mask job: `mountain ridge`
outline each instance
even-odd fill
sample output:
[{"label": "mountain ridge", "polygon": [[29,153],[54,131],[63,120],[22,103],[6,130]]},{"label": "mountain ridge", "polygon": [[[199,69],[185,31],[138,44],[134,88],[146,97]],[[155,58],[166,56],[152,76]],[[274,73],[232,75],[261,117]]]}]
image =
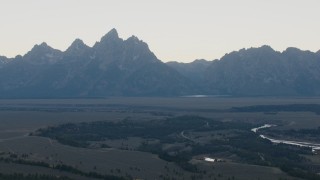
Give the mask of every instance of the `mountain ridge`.
[{"label": "mountain ridge", "polygon": [[177,95],[188,91],[185,89],[195,89],[192,84],[184,77],[160,61],[150,50],[146,43],[133,36],[125,40],[119,38],[117,31],[113,29],[105,35],[92,48],[85,45],[82,40],[77,39],[71,44],[67,50],[63,52],[52,48],[45,43],[39,45],[35,45],[26,55],[12,59],[9,63],[3,64],[0,73],[0,98],[39,98],[43,97],[56,98],[100,97],[113,96],[168,96]]},{"label": "mountain ridge", "polygon": [[165,63],[159,60],[146,43],[135,36],[124,39],[120,38],[116,29],[112,29],[91,47],[86,45],[81,39],[75,39],[65,51],[55,49],[44,43],[35,46],[24,55],[9,59],[0,55],[0,98],[85,98],[119,96],[159,96],[163,97],[174,96],[181,96],[197,94],[243,96],[320,96],[320,52],[303,51],[292,46],[281,52],[277,51],[266,45],[256,48],[242,49],[228,53],[219,60],[196,60],[190,63],[169,62]]}]

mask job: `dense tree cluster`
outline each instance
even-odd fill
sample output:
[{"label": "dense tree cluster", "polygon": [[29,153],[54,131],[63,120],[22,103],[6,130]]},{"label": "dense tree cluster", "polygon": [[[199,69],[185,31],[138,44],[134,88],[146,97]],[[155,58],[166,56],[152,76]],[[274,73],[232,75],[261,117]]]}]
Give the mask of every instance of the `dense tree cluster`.
[{"label": "dense tree cluster", "polygon": [[[142,121],[140,122],[125,120],[116,123],[112,122],[94,122],[74,124],[66,124],[39,130],[36,134],[56,139],[62,143],[74,146],[81,146],[86,147],[90,141],[102,141],[106,139],[121,139],[129,137],[139,137],[145,139],[139,148],[139,150],[153,153],[158,155],[158,157],[166,161],[175,163],[185,170],[192,172],[198,172],[198,167],[188,162],[195,156],[203,154],[227,153],[236,155],[240,162],[266,166],[278,167],[294,176],[308,178],[319,177],[316,173],[319,169],[311,165],[301,154],[310,155],[311,151],[310,148],[303,148],[281,144],[276,145],[265,139],[260,138],[257,134],[251,131],[252,125],[241,122],[223,122],[196,116],[181,116],[168,118],[164,120],[150,121]],[[196,133],[213,133],[217,131],[224,131],[220,138],[212,139],[207,143],[200,143],[188,137],[183,138],[181,134],[186,131]],[[178,142],[184,144],[184,147],[177,147],[172,151],[164,149],[164,144],[174,144]],[[186,146],[190,147],[188,151],[183,150]]]}]

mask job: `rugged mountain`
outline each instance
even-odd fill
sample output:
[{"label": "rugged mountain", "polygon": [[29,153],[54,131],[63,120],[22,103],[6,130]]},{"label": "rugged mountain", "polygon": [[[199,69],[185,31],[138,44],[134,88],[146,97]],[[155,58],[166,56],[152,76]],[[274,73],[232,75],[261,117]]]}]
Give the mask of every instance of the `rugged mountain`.
[{"label": "rugged mountain", "polygon": [[0,56],[0,98],[70,98],[93,97],[122,96],[176,96],[198,94],[246,96],[320,96],[320,51],[315,53],[308,51],[303,51],[296,48],[289,48],[282,52],[277,52],[267,45],[257,48],[243,49],[227,54],[219,60],[210,61],[202,60],[197,60],[191,63],[179,63],[175,62],[163,63],[152,53],[146,43],[133,36],[125,40],[119,38],[117,31],[113,29],[99,40],[93,47],[89,47],[81,39],[76,39],[65,52],[51,48],[45,43],[33,47],[27,54],[10,59]]},{"label": "rugged mountain", "polygon": [[70,61],[77,60],[82,58],[84,57],[88,58],[87,57],[90,53],[91,48],[84,43],[81,39],[76,39],[63,54],[63,58],[66,59],[68,59]]},{"label": "rugged mountain", "polygon": [[169,62],[165,63],[186,77],[194,82],[199,84],[203,83],[205,75],[206,70],[212,63],[212,61],[209,61],[201,59],[200,60],[196,60],[192,62],[188,63],[182,63],[173,61]]},{"label": "rugged mountain", "polygon": [[207,87],[211,94],[221,94],[247,96],[293,96],[300,95],[307,96],[320,95],[320,59],[318,55],[309,51],[304,51],[294,48],[289,48],[282,53],[275,51],[270,46],[263,46],[259,48],[242,49],[242,50],[225,55],[220,61],[216,61],[211,64],[206,71],[206,81],[208,82]]},{"label": "rugged mountain", "polygon": [[73,97],[94,97],[117,96],[167,96],[186,95],[195,90],[191,82],[186,78],[159,60],[149,49],[147,44],[133,36],[125,40],[118,37],[117,31],[113,29],[91,48],[86,45],[79,39],[75,40],[65,52],[53,49],[46,44],[37,45],[29,52],[23,56],[19,56],[10,61],[6,66],[0,70],[0,96],[3,98],[37,98],[48,97],[52,98]]},{"label": "rugged mountain", "polygon": [[53,64],[60,60],[63,54],[60,50],[53,49],[53,48],[49,46],[44,42],[45,43],[43,43],[39,45],[36,45],[32,48],[33,49],[23,56],[23,61],[30,64],[35,65]]}]

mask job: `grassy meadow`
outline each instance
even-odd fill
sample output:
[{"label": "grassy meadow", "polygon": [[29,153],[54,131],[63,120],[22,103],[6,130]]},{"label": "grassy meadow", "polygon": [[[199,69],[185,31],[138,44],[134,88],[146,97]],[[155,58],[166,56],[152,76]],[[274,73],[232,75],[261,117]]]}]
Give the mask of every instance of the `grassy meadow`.
[{"label": "grassy meadow", "polygon": [[[31,136],[35,131],[68,123],[87,123],[100,121],[117,123],[124,120],[136,122],[161,121],[167,118],[187,115],[198,116],[224,122],[239,122],[257,126],[268,123],[280,125],[275,128],[279,130],[300,129],[311,129],[320,127],[320,119],[317,113],[307,111],[301,112],[281,111],[272,113],[260,112],[236,112],[229,110],[235,107],[241,107],[263,105],[320,104],[319,99],[315,98],[208,98],[191,98],[182,97],[178,98],[117,98],[95,99],[32,99],[0,100],[0,157],[15,160],[21,159],[32,162],[44,162],[50,165],[56,165],[63,164],[71,166],[84,172],[93,172],[131,179],[230,179],[298,179],[287,174],[276,167],[262,166],[239,161],[230,154],[226,156],[222,154],[218,157],[223,157],[225,161],[213,163],[205,162],[199,158],[192,158],[191,163],[197,166],[199,172],[189,172],[173,162],[167,161],[152,152],[140,151],[138,147],[143,143],[144,139],[137,137],[131,137],[120,139],[104,139],[105,147],[74,147],[66,144],[62,144],[54,138]],[[23,163],[0,161],[0,173],[12,173],[16,172],[25,174],[32,173],[47,174],[59,176],[67,176],[74,179],[99,179],[99,177],[89,177],[70,172]],[[189,137],[197,140],[199,144],[210,142],[209,137],[218,137],[219,133],[211,132],[195,133],[191,131],[184,134]],[[163,145],[163,149],[173,149],[179,146],[179,142],[172,144],[168,143]],[[313,160],[315,164],[319,164],[320,155],[307,155],[306,157]],[[181,132],[176,132],[174,136],[179,137]],[[202,157],[211,154],[203,154]],[[188,143],[184,141],[184,145]]]}]

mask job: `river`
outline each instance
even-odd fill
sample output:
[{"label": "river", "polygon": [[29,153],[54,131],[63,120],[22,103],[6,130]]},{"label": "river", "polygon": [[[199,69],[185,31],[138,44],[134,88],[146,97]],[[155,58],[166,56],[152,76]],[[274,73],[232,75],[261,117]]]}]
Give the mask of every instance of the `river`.
[{"label": "river", "polygon": [[[316,153],[316,150],[320,150],[320,144],[307,142],[299,141],[293,141],[277,139],[270,138],[264,135],[260,134],[260,137],[264,139],[266,139],[272,142],[273,143],[279,144],[280,143],[291,145],[293,145],[303,147],[308,147],[312,149],[312,152]],[[251,129],[254,133],[257,133],[259,129],[270,128],[276,126],[276,125],[269,124],[265,124],[265,125],[255,128]]]}]

